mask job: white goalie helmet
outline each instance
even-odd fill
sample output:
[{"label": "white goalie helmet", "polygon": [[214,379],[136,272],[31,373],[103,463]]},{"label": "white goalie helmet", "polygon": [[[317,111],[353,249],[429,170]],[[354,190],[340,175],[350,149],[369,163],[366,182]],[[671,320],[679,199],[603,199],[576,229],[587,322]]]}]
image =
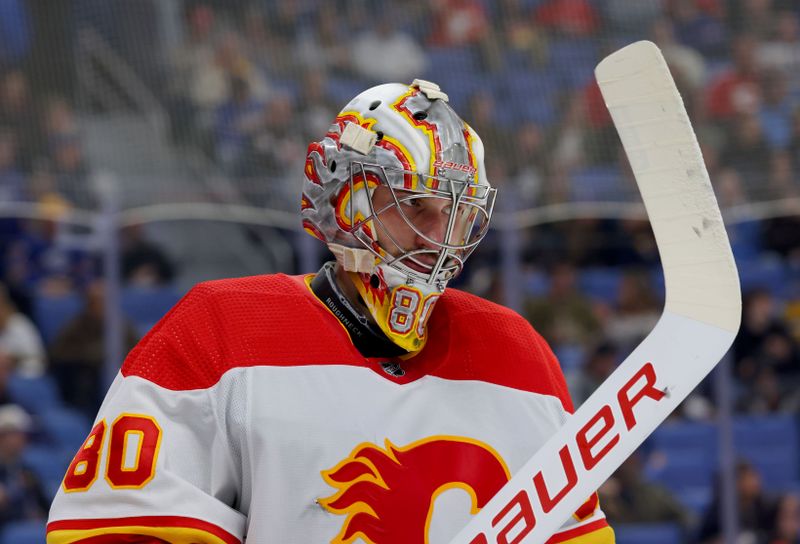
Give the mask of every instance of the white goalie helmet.
[{"label": "white goalie helmet", "polygon": [[447,96],[436,84],[416,79],[412,85],[384,84],[369,89],[356,96],[340,111],[323,140],[309,144],[305,168],[301,211],[305,231],[327,243],[342,267],[350,274],[362,298],[378,325],[394,342],[408,351],[420,350],[425,340],[425,325],[436,300],[450,280],[460,272],[466,259],[486,234],[496,194],[486,178],[483,144],[475,131],[460,118],[447,103]]}]

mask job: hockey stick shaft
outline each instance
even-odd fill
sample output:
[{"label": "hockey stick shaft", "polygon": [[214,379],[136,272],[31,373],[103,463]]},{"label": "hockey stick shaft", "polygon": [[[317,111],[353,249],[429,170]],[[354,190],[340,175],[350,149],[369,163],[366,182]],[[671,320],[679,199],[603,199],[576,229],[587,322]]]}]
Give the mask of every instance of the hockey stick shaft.
[{"label": "hockey stick shaft", "polygon": [[631,165],[654,232],[664,270],[666,293],[664,313],[655,328],[618,368],[454,539],[451,544],[503,544],[544,543],[712,370],[730,346],[738,330],[741,317],[741,300],[738,276],[722,219],[689,118],[660,51],[651,42],[637,42],[610,55],[597,66],[596,76]]}]

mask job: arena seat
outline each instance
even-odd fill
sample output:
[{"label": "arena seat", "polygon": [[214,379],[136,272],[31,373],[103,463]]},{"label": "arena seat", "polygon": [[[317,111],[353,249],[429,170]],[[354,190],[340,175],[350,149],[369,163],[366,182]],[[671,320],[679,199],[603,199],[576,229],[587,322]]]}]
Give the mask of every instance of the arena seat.
[{"label": "arena seat", "polygon": [[507,125],[509,120],[518,125],[520,120],[531,121],[543,126],[549,126],[557,120],[558,110],[557,102],[561,95],[562,83],[557,75],[551,71],[529,70],[516,70],[508,73],[502,78],[504,93],[507,102],[511,107],[502,109],[513,118],[505,120]]},{"label": "arena seat", "polygon": [[16,375],[12,375],[8,385],[9,393],[12,400],[31,414],[39,414],[47,410],[59,408],[62,404],[61,397],[56,384],[52,378],[47,375],[36,378],[27,378]]},{"label": "arena seat", "polygon": [[614,524],[614,530],[616,537],[616,544],[675,544],[682,541],[682,531],[679,525],[675,523],[661,523],[657,524]]},{"label": "arena seat", "polygon": [[700,518],[707,510],[711,502],[713,494],[711,486],[698,486],[696,487],[687,487],[679,491],[675,492],[675,496],[681,504],[690,510],[694,514],[696,518]]},{"label": "arena seat", "polygon": [[709,423],[674,421],[667,421],[656,429],[647,440],[652,449],[665,450],[705,451],[712,455],[716,455],[718,437],[716,427]]},{"label": "arena seat", "polygon": [[596,166],[584,168],[573,172],[570,177],[570,187],[571,199],[577,202],[598,201],[625,201],[629,199],[631,192],[624,184],[622,173],[617,166],[610,165],[608,166]]},{"label": "arena seat", "polygon": [[774,295],[772,296],[780,297],[784,295],[784,290],[789,284],[789,274],[787,269],[783,262],[779,259],[759,259],[757,260],[747,260],[737,261],[737,265],[743,294],[752,289],[766,289]]},{"label": "arena seat", "polygon": [[797,422],[793,417],[784,415],[772,415],[770,416],[737,416],[733,423],[734,443],[737,456],[747,460],[756,468],[761,476],[764,487],[769,490],[780,489],[788,485],[795,484],[800,480],[799,466],[800,452],[798,445],[798,435]]},{"label": "arena seat", "polygon": [[600,51],[598,43],[592,39],[577,40],[573,39],[553,40],[549,47],[550,61],[553,68],[560,73],[565,84],[571,88],[581,88],[594,78],[594,69],[600,58]]},{"label": "arena seat", "polygon": [[124,315],[132,321],[140,335],[143,335],[173,307],[181,299],[181,294],[172,286],[150,288],[130,287],[123,289],[121,296],[121,304]]},{"label": "arena seat", "polygon": [[43,519],[42,521],[14,521],[7,523],[2,531],[2,536],[0,536],[0,544],[42,544],[46,539],[46,523]]},{"label": "arena seat", "polygon": [[27,447],[23,453],[22,458],[23,463],[32,470],[39,480],[43,487],[46,494],[52,499],[55,495],[74,455],[75,451],[60,450],[47,446],[34,444]]},{"label": "arena seat", "polygon": [[649,474],[650,479],[659,483],[674,493],[679,493],[688,488],[711,488],[717,464],[716,457],[697,453],[692,451],[669,451],[664,452],[666,464]]},{"label": "arena seat", "polygon": [[362,81],[349,78],[330,77],[327,79],[325,91],[333,102],[339,104],[346,104],[352,98],[362,91],[365,85]]},{"label": "arena seat", "polygon": [[[481,71],[479,65],[478,60],[473,49],[466,47],[440,47],[427,48],[426,55],[429,63],[426,72],[426,78],[441,85],[440,79],[446,75],[454,72],[471,75]],[[444,91],[449,92],[447,88],[442,85]]]},{"label": "arena seat", "polygon": [[615,268],[590,268],[580,272],[578,280],[578,288],[584,294],[594,300],[613,304],[617,298],[622,277],[621,269]]},{"label": "arena seat", "polygon": [[58,408],[43,411],[38,418],[39,424],[46,438],[57,448],[76,452],[91,431],[91,422],[84,414],[76,410],[68,408]]},{"label": "arena seat", "polygon": [[56,336],[66,322],[79,313],[83,305],[82,297],[78,293],[73,293],[57,296],[36,292],[33,298],[33,311],[34,321],[42,336],[45,344],[49,344]]}]

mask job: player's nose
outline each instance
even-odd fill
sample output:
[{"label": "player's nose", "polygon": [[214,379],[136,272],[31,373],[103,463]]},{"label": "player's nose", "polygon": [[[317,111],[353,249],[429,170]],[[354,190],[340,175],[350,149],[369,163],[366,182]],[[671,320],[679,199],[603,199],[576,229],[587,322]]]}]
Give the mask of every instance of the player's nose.
[{"label": "player's nose", "polygon": [[449,203],[431,203],[425,207],[422,213],[418,216],[417,225],[418,231],[425,236],[417,235],[417,246],[428,249],[439,249],[437,245],[443,243],[445,239],[449,217],[448,211]]}]

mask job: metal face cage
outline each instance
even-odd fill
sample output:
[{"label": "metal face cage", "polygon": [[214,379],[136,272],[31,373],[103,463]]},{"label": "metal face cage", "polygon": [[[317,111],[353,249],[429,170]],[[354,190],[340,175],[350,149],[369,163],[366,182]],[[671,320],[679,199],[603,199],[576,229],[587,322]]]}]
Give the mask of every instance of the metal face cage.
[{"label": "metal face cage", "polygon": [[[351,161],[349,187],[351,198],[348,211],[352,234],[362,245],[389,265],[407,275],[410,284],[415,281],[443,284],[460,273],[466,260],[487,233],[497,190],[485,184],[475,184],[471,175],[462,180],[441,176],[434,176],[403,170],[386,168],[377,164]],[[446,218],[441,241],[434,239],[419,222],[416,210],[431,208],[440,209]],[[395,212],[401,217],[415,239],[423,243],[417,247],[406,247],[384,222],[385,215]],[[356,218],[357,211],[353,203],[356,188],[360,183],[368,193],[369,216]],[[374,192],[379,186],[389,189],[390,201],[377,209],[373,201]],[[373,180],[374,187],[370,188],[368,179]],[[436,205],[429,199],[437,199]]]}]

